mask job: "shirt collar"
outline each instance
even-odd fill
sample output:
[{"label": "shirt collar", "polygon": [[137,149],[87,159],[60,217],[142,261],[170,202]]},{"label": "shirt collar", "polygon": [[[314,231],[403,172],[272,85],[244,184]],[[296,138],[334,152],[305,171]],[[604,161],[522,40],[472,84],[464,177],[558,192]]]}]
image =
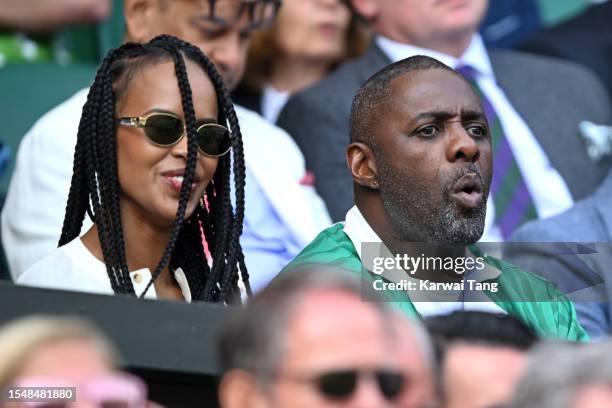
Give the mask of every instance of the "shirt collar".
[{"label": "shirt collar", "polygon": [[474,68],[479,74],[495,80],[494,72],[485,46],[481,36],[479,34],[475,34],[466,50],[460,58],[456,58],[450,55],[432,50],[398,42],[380,35],[376,37],[376,43],[390,59],[394,62],[416,55],[424,55],[438,60],[452,68],[456,68],[461,65],[468,65]]},{"label": "shirt collar", "polygon": [[[144,268],[129,273],[136,295],[139,296],[143,293],[148,284],[152,278],[152,274],[148,268]],[[174,270],[174,276],[181,290],[184,300],[188,303],[192,303],[192,298],[190,288],[184,271],[180,267]],[[150,286],[144,298],[153,299],[158,299],[154,284]]]},{"label": "shirt collar", "polygon": [[[91,268],[87,268],[91,274],[94,270],[96,275],[100,275],[101,278],[110,285],[109,279],[107,275],[105,264],[93,255],[85,246],[80,238],[75,238],[69,245],[74,243],[75,247],[75,256],[80,257],[82,265],[88,265],[94,262]],[[148,268],[143,268],[129,273],[130,278],[137,296],[141,295],[152,278],[152,274]],[[181,290],[183,296],[186,302],[191,303],[192,297],[188,282],[185,273],[181,268],[177,268],[174,272],[174,276]],[[145,296],[146,299],[158,299],[154,284],[148,290]]]},{"label": "shirt collar", "polygon": [[380,238],[365,219],[357,206],[353,206],[347,213],[344,225],[344,231],[352,242],[361,260],[362,257],[362,243],[383,243]]}]

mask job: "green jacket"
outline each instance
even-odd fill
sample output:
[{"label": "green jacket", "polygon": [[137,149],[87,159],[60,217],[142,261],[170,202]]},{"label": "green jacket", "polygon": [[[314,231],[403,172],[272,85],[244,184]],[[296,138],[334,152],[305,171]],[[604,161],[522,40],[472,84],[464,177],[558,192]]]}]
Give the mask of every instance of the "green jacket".
[{"label": "green jacket", "polygon": [[[483,258],[488,265],[499,270],[501,274],[489,282],[498,282],[498,292],[484,292],[492,301],[509,314],[519,318],[534,330],[541,337],[578,341],[589,341],[589,336],[578,322],[573,303],[549,282],[514,265],[487,255],[474,245],[468,248],[475,255]],[[335,224],[321,232],[281,273],[286,273],[297,267],[312,264],[334,265],[360,275],[365,271],[359,256],[352,242],[343,229],[343,224]],[[405,291],[385,290],[384,294],[392,303],[409,316],[421,317]],[[367,273],[371,279],[384,279],[379,276]],[[530,301],[525,299],[535,299]]]}]

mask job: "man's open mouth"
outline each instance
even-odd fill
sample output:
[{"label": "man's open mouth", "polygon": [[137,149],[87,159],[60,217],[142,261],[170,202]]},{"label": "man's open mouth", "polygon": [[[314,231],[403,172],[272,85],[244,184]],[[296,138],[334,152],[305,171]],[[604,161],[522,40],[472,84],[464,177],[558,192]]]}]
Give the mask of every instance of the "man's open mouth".
[{"label": "man's open mouth", "polygon": [[483,186],[482,181],[479,175],[475,173],[468,173],[461,177],[452,188],[451,195],[461,207],[468,209],[475,209],[481,206],[484,198],[483,195]]}]

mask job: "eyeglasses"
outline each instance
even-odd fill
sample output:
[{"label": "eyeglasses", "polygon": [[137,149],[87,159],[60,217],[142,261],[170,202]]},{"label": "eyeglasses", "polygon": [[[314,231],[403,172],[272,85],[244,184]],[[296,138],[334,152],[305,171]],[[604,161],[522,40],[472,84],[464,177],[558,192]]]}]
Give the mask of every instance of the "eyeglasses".
[{"label": "eyeglasses", "polygon": [[[130,126],[142,128],[145,134],[153,144],[162,147],[169,147],[179,142],[185,134],[185,126],[182,120],[176,115],[169,113],[153,113],[143,117],[124,117],[118,119],[118,123],[125,126]],[[196,140],[199,152],[205,156],[219,157],[225,155],[231,148],[231,139],[229,130],[225,127],[216,123],[205,123],[197,128]]]},{"label": "eyeglasses", "polygon": [[249,23],[249,28],[254,29],[270,25],[275,19],[279,8],[281,4],[281,0],[207,0],[208,6],[208,12],[203,18],[206,20],[228,27],[239,21],[246,12]]},{"label": "eyeglasses", "polygon": [[351,370],[333,371],[309,378],[289,377],[292,379],[314,383],[321,394],[330,399],[345,399],[350,397],[355,391],[358,385],[359,380],[364,377],[374,378],[381,394],[388,400],[392,400],[398,396],[404,387],[405,381],[405,377],[400,373],[391,370],[381,369],[382,370],[369,371]]},{"label": "eyeglasses", "polygon": [[147,404],[147,387],[138,377],[122,373],[94,378],[79,384],[74,384],[67,380],[56,378],[33,377],[19,380],[15,383],[17,387],[34,387],[42,389],[51,389],[59,387],[73,387],[77,391],[65,399],[59,398],[52,400],[50,398],[45,401],[21,401],[25,408],[69,408],[75,400],[81,402],[85,401],[97,408],[144,408]]}]

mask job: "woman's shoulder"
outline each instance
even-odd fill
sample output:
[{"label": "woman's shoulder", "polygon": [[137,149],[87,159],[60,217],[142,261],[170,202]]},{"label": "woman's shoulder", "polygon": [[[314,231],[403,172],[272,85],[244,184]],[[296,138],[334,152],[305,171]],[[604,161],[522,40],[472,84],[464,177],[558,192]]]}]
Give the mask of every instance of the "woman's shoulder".
[{"label": "woman's shoulder", "polygon": [[112,293],[104,264],[92,255],[78,236],[72,241],[58,248],[34,264],[16,282],[21,285],[41,287],[52,289],[58,289],[100,293]]}]

